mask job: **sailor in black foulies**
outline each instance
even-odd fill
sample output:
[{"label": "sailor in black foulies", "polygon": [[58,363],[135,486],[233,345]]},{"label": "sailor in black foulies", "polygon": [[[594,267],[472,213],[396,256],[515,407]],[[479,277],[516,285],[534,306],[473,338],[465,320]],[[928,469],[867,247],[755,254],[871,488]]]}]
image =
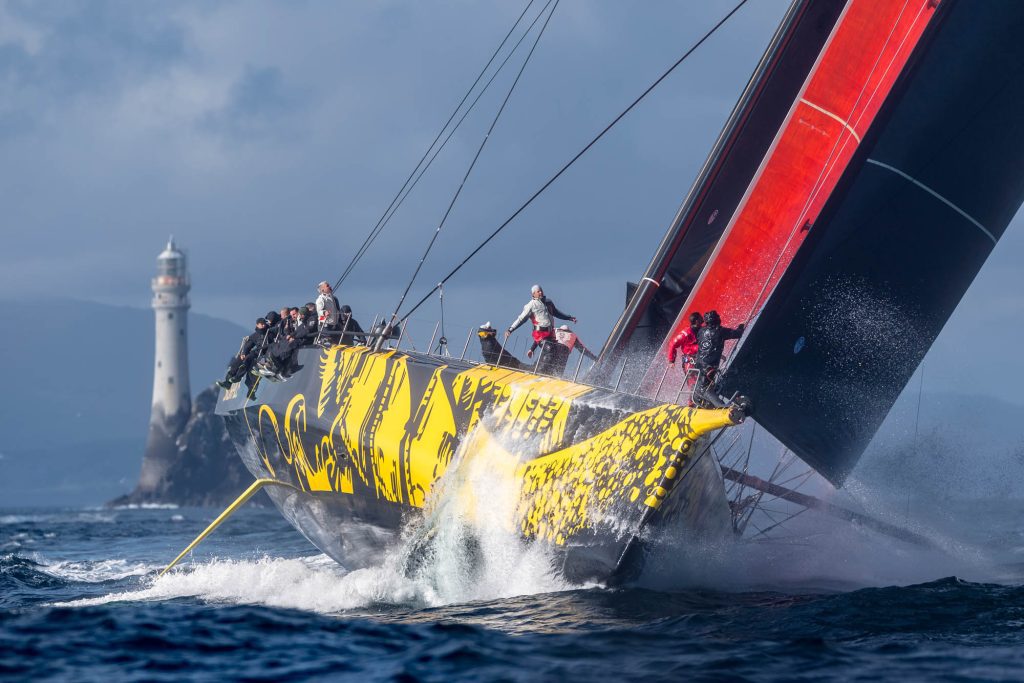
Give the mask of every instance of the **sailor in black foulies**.
[{"label": "sailor in black foulies", "polygon": [[268,330],[267,320],[263,317],[256,320],[255,331],[243,338],[239,351],[231,360],[223,380],[216,382],[219,386],[226,390],[230,388],[232,384],[244,378],[248,388],[252,390],[252,383],[255,379],[249,372],[266,342]]},{"label": "sailor in black foulies", "polygon": [[302,328],[301,337],[303,346],[308,346],[313,344],[319,331],[319,325],[315,305],[312,303],[308,303],[299,309],[299,318]]},{"label": "sailor in black foulies", "polygon": [[283,307],[280,311],[280,320],[278,324],[279,330],[278,339],[282,339],[282,332],[284,336],[288,336],[292,331],[293,326],[290,313],[291,309],[290,307]]},{"label": "sailor in black foulies", "polygon": [[267,323],[268,329],[267,346],[277,340],[280,331],[281,315],[276,311],[271,310],[266,314],[265,319]]},{"label": "sailor in black foulies", "polygon": [[299,307],[290,308],[287,320],[282,320],[281,333],[278,339],[272,346],[270,350],[270,357],[279,373],[286,376],[298,371],[302,366],[297,364],[296,350],[304,344],[311,331],[303,324]]},{"label": "sailor in black foulies", "polygon": [[340,306],[339,313],[340,318],[339,329],[344,330],[344,334],[340,339],[340,343],[347,344],[367,344],[364,330],[354,318],[352,314],[352,309],[348,304]]},{"label": "sailor in black foulies", "polygon": [[725,403],[714,390],[714,384],[724,348],[725,341],[732,339],[740,339],[746,326],[742,323],[735,329],[722,326],[720,317],[716,310],[712,310],[704,314],[704,326],[697,331],[697,352],[695,358],[695,364],[699,371],[697,386],[694,392],[695,399],[719,407],[725,407]]},{"label": "sailor in black foulies", "polygon": [[496,329],[492,327],[489,321],[479,327],[478,331],[481,347],[481,352],[485,363],[496,365],[500,362],[501,366],[507,367],[513,369],[521,369],[521,363],[514,357],[509,354],[496,339]]}]

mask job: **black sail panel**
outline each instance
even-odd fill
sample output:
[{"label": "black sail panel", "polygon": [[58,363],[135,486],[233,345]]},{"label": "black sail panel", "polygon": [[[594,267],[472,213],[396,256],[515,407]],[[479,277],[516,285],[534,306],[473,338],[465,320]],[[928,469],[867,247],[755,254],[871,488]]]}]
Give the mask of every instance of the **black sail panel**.
[{"label": "black sail panel", "polygon": [[859,458],[1024,199],[1024,1],[956,2],[945,0],[940,7],[945,16],[931,28],[784,277],[780,281],[733,359],[722,386],[727,395],[737,391],[754,399],[757,421],[832,482],[840,484]]}]

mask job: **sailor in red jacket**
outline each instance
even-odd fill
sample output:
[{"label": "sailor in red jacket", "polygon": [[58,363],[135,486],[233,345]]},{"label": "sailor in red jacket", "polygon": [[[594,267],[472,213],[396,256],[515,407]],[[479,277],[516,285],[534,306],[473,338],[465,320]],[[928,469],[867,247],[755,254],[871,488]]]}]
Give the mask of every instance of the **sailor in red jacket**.
[{"label": "sailor in red jacket", "polygon": [[703,323],[703,316],[698,312],[692,312],[689,317],[689,326],[684,328],[672,339],[668,349],[668,362],[674,365],[676,358],[677,350],[681,351],[684,361],[687,365],[691,365],[694,357],[698,351],[697,333]]},{"label": "sailor in red jacket", "polygon": [[678,349],[682,353],[683,359],[683,368],[688,391],[691,395],[696,381],[696,373],[691,371],[694,366],[694,359],[699,349],[697,334],[703,323],[703,316],[698,312],[692,312],[689,317],[689,326],[685,327],[671,340],[668,350],[668,362],[674,365]]}]

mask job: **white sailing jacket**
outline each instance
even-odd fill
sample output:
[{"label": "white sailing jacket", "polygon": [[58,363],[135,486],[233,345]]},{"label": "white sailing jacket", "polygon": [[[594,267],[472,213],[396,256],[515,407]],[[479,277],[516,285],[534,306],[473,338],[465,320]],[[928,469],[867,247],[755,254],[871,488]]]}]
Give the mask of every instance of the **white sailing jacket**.
[{"label": "white sailing jacket", "polygon": [[316,301],[316,308],[319,320],[323,321],[326,326],[335,326],[339,318],[339,314],[337,302],[333,294],[328,294],[320,293]]},{"label": "white sailing jacket", "polygon": [[513,331],[523,324],[526,320],[531,318],[535,327],[545,327],[550,329],[553,325],[553,319],[545,304],[541,298],[532,298],[524,307],[522,312],[509,327],[509,331]]}]

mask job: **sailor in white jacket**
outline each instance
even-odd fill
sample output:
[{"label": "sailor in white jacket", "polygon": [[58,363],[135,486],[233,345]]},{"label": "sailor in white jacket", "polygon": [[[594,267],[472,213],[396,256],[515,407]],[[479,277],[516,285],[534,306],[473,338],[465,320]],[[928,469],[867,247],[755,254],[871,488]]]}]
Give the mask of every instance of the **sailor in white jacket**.
[{"label": "sailor in white jacket", "polygon": [[570,320],[575,324],[576,318],[559,310],[551,300],[544,296],[543,288],[536,284],[531,287],[532,298],[524,307],[522,312],[513,322],[506,331],[506,338],[529,318],[533,325],[532,335],[535,342],[540,343],[552,336],[554,319]]},{"label": "sailor in white jacket", "polygon": [[323,329],[334,329],[337,325],[339,318],[339,307],[337,299],[334,297],[331,286],[328,282],[324,281],[318,284],[319,295],[315,303],[318,317]]}]

